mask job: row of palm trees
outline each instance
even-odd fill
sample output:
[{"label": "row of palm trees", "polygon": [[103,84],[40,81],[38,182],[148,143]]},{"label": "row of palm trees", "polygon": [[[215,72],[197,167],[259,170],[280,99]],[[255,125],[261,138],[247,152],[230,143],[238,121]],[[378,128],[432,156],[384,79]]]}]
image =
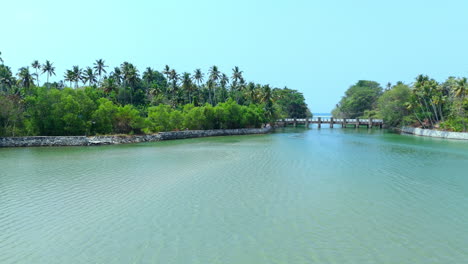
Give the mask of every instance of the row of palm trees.
[{"label": "row of palm trees", "polygon": [[[76,65],[64,72],[62,85],[78,88],[81,84],[101,88],[105,94],[111,96],[111,93],[118,94],[121,89],[129,89],[130,98],[138,90],[142,90],[149,99],[159,96],[163,97],[174,106],[180,103],[207,102],[213,105],[226,100],[229,96],[239,103],[247,98],[251,102],[260,102],[267,95],[267,101],[271,101],[271,89],[268,85],[262,86],[246,82],[243,76],[243,72],[237,66],[233,68],[231,77],[221,72],[216,65],[211,66],[206,74],[200,69],[195,69],[193,74],[186,72],[180,73],[166,65],[161,72],[149,67],[145,69],[140,78],[139,70],[131,63],[125,62],[108,73],[108,66],[103,59],[97,59],[91,67],[81,68]],[[10,87],[16,84],[24,88],[28,88],[34,85],[40,86],[40,76],[45,74],[47,87],[51,87],[50,78],[56,75],[56,69],[53,63],[47,59],[43,64],[34,59],[30,66],[22,67],[18,71],[16,80],[12,75],[10,68],[6,66],[2,67],[10,72],[2,82]],[[4,63],[0,55],[0,63]],[[30,71],[31,66],[34,70]]]},{"label": "row of palm trees", "polygon": [[467,127],[464,117],[466,116],[464,104],[468,87],[468,80],[466,77],[458,78],[450,77],[443,83],[439,83],[433,79],[431,79],[426,75],[419,75],[416,79],[416,81],[412,90],[412,98],[406,105],[408,109],[414,112],[414,115],[420,124],[428,123],[429,127],[433,127],[440,122],[444,122],[447,116],[456,111],[458,116],[462,117],[463,130],[466,131]]}]

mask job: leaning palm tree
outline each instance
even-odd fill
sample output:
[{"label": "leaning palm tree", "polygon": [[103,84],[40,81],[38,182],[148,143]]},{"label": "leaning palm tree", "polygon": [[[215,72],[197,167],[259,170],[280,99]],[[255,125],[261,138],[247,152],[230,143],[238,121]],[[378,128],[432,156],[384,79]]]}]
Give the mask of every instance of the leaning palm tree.
[{"label": "leaning palm tree", "polygon": [[55,75],[55,68],[52,63],[48,60],[47,59],[44,65],[42,65],[42,73],[46,73],[47,75],[47,80],[48,86],[50,89],[49,77],[53,75]]},{"label": "leaning palm tree", "polygon": [[465,110],[463,106],[465,99],[467,90],[468,82],[467,78],[465,77],[458,80],[457,79],[456,85],[454,90],[455,96],[455,97],[460,99],[459,113],[461,117],[463,125],[463,132],[467,132],[466,131]]},{"label": "leaning palm tree", "polygon": [[91,86],[95,83],[97,82],[96,74],[95,73],[91,67],[87,67],[84,72],[83,75],[83,81],[84,83],[88,82],[88,85]]},{"label": "leaning palm tree", "polygon": [[101,82],[103,73],[107,73],[105,69],[105,68],[109,66],[107,66],[105,65],[105,61],[102,59],[98,59],[100,60],[95,60],[97,61],[93,64],[94,66],[95,73],[99,76],[99,82],[100,80]]},{"label": "leaning palm tree", "polygon": [[39,71],[41,67],[41,65],[38,60],[34,60],[31,65],[36,71],[35,76],[37,81],[37,85],[38,87],[40,86],[39,79]]},{"label": "leaning palm tree", "polygon": [[34,76],[30,73],[29,68],[30,67],[22,67],[21,69],[20,67],[18,74],[18,79],[17,83],[22,87],[27,89],[32,85],[34,84]]}]

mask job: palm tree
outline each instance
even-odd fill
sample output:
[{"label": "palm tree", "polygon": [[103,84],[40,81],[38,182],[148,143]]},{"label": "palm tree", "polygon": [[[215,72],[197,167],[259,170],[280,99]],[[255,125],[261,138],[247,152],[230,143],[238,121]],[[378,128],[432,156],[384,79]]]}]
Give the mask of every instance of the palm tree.
[{"label": "palm tree", "polygon": [[457,80],[454,92],[455,92],[455,97],[460,99],[460,103],[459,112],[462,120],[463,126],[463,132],[467,132],[466,131],[465,111],[463,106],[466,95],[467,88],[468,84],[468,81],[466,77],[465,77],[458,80]]},{"label": "palm tree", "polygon": [[0,50],[0,61],[3,66],[4,62],[4,61],[1,56],[2,52]]},{"label": "palm tree", "polygon": [[167,65],[166,64],[163,70],[163,74],[166,75],[166,79],[169,79],[170,74],[171,70],[169,66]]},{"label": "palm tree", "polygon": [[226,89],[228,82],[229,84],[229,79],[227,75],[223,73],[222,72],[220,79],[221,97],[221,101],[225,101],[227,96],[227,87]]},{"label": "palm tree", "polygon": [[213,102],[211,99],[211,92],[210,90],[213,90],[213,98],[214,96],[214,89],[216,89],[217,82],[219,79],[221,75],[221,74],[217,66],[215,65],[214,65],[209,69],[210,75],[211,85],[208,86],[209,90],[209,92],[210,102],[213,106]]},{"label": "palm tree", "polygon": [[34,60],[31,65],[36,71],[35,76],[36,76],[37,84],[38,88],[40,86],[39,79],[39,73],[38,71],[40,70],[41,66],[38,60]]},{"label": "palm tree", "polygon": [[64,80],[69,82],[70,83],[70,87],[72,87],[72,84],[71,83],[75,80],[74,73],[72,70],[68,70],[65,72],[64,79]]},{"label": "palm tree", "polygon": [[105,78],[102,83],[102,88],[104,92],[104,93],[108,94],[112,92],[113,91],[117,91],[117,87],[118,87],[117,83],[115,79],[111,77],[112,78]]},{"label": "palm tree", "polygon": [[32,74],[31,73],[30,74],[29,67],[22,67],[21,69],[20,67],[18,74],[18,81],[17,81],[19,85],[25,88],[29,88],[30,86],[34,84],[34,78]]},{"label": "palm tree", "polygon": [[47,59],[45,63],[42,67],[42,73],[47,73],[47,79],[48,87],[50,88],[49,78],[51,75],[55,75],[55,68],[52,63],[48,60]]},{"label": "palm tree", "polygon": [[6,66],[2,64],[1,66],[0,64],[0,90],[7,88],[11,88],[15,81],[10,67]]},{"label": "palm tree", "polygon": [[232,77],[233,83],[232,88],[235,89],[237,88],[237,83],[243,78],[242,75],[243,71],[240,71],[238,66],[236,66],[232,69],[233,71]]},{"label": "palm tree", "polygon": [[204,74],[202,73],[201,69],[196,69],[194,73],[193,79],[197,84],[198,85],[199,85],[203,82],[204,78]]},{"label": "palm tree", "polygon": [[147,67],[145,72],[143,72],[143,74],[142,79],[149,85],[153,82],[155,78],[154,77],[154,71],[151,67]]},{"label": "palm tree", "polygon": [[91,67],[87,67],[84,72],[83,77],[83,83],[88,82],[89,86],[90,86],[97,82],[96,74],[95,73]]},{"label": "palm tree", "polygon": [[105,61],[102,59],[98,59],[100,60],[95,60],[97,61],[93,64],[94,66],[95,73],[99,76],[99,81],[103,80],[102,79],[102,75],[103,73],[107,73],[105,69],[105,68],[109,66],[107,66],[105,65]]},{"label": "palm tree", "polygon": [[265,103],[265,111],[270,120],[273,116],[274,111],[273,108],[272,91],[269,85],[266,85],[262,87],[260,102],[261,101],[264,105]]},{"label": "palm tree", "polygon": [[139,77],[137,68],[132,64],[127,62],[125,62],[121,64],[121,70],[123,77],[124,84],[129,86],[133,89],[135,86],[137,82]]},{"label": "palm tree", "polygon": [[210,79],[215,82],[217,82],[221,75],[221,74],[217,66],[215,66],[215,65],[211,67],[209,71],[210,71]]},{"label": "palm tree", "polygon": [[184,72],[182,76],[182,90],[187,93],[187,95],[189,103],[193,102],[192,101],[191,98],[192,86],[193,88],[192,80],[190,74],[191,73]]},{"label": "palm tree", "polygon": [[117,85],[121,85],[122,83],[122,73],[120,68],[119,67],[115,67],[113,72],[110,74],[116,83]]},{"label": "palm tree", "polygon": [[78,88],[79,80],[80,82],[83,78],[83,74],[82,69],[79,68],[79,66],[75,65],[72,70],[74,75],[75,88]]},{"label": "palm tree", "polygon": [[169,74],[169,80],[173,81],[170,88],[172,93],[172,98],[174,107],[177,100],[177,96],[178,88],[177,82],[179,81],[180,77],[178,73],[177,73],[175,69],[172,69]]}]

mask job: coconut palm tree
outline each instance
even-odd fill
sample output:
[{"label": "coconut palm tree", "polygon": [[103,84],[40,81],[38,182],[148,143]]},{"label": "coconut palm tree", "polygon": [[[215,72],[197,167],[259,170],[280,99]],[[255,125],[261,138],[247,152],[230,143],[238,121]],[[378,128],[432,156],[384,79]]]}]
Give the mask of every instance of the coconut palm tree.
[{"label": "coconut palm tree", "polygon": [[72,87],[72,82],[75,80],[74,73],[72,70],[66,70],[65,74],[64,75],[64,80],[70,83],[70,86],[68,87]]},{"label": "coconut palm tree", "polygon": [[145,71],[144,73],[143,71],[142,79],[147,83],[145,84],[149,85],[155,80],[154,75],[154,71],[151,67],[147,67]]},{"label": "coconut palm tree", "polygon": [[96,74],[95,73],[91,67],[87,67],[84,72],[83,75],[83,81],[84,83],[88,82],[89,87],[90,86],[97,82]]},{"label": "coconut palm tree", "polygon": [[19,85],[24,88],[28,88],[32,85],[34,84],[34,76],[30,73],[29,68],[30,67],[22,67],[21,69],[20,67],[18,74],[18,82],[17,80],[18,85]]},{"label": "coconut palm tree", "polygon": [[46,73],[47,74],[47,78],[48,88],[50,88],[49,77],[53,75],[57,75],[55,73],[55,68],[52,63],[48,60],[47,59],[44,65],[42,65],[42,73]]},{"label": "coconut palm tree", "polygon": [[121,85],[122,83],[122,73],[120,68],[119,67],[115,67],[113,72],[110,74],[114,80],[117,85]]},{"label": "coconut palm tree", "polygon": [[174,107],[176,102],[177,102],[178,84],[177,84],[180,78],[179,74],[177,73],[175,69],[172,69],[169,74],[169,78],[168,78],[172,83],[170,88],[172,95],[172,99]]},{"label": "coconut palm tree", "polygon": [[196,69],[194,72],[193,79],[197,84],[198,86],[202,83],[204,79],[204,75],[201,70],[202,69]]},{"label": "coconut palm tree", "polygon": [[229,83],[229,79],[227,75],[223,73],[222,72],[220,79],[220,94],[221,92],[220,98],[223,103],[226,99],[227,97],[227,84]]},{"label": "coconut palm tree", "polygon": [[100,80],[101,82],[103,73],[107,73],[105,69],[105,68],[109,66],[107,66],[106,67],[105,62],[103,59],[99,59],[94,62],[94,68],[95,72],[99,78],[99,82]]},{"label": "coconut palm tree", "polygon": [[182,90],[187,93],[187,97],[190,104],[192,101],[191,94],[192,96],[192,86],[193,88],[192,80],[190,74],[191,73],[184,72],[182,75]]},{"label": "coconut palm tree", "polygon": [[78,88],[78,85],[81,80],[83,80],[83,74],[82,69],[79,68],[79,66],[75,65],[72,70],[74,75],[75,88]]},{"label": "coconut palm tree", "polygon": [[37,85],[38,87],[40,86],[39,79],[39,71],[41,67],[41,65],[38,60],[34,60],[31,65],[36,71],[35,76],[37,81]]},{"label": "coconut palm tree", "polygon": [[463,106],[465,99],[467,90],[468,82],[467,78],[464,77],[458,80],[457,79],[456,85],[454,90],[455,94],[455,97],[460,99],[460,101],[459,112],[462,120],[463,126],[463,131],[466,132],[466,131],[465,111]]},{"label": "coconut palm tree", "polygon": [[8,88],[11,88],[15,81],[10,67],[6,66],[2,64],[1,66],[0,64],[0,90],[8,90]]},{"label": "coconut palm tree", "polygon": [[133,89],[135,86],[139,78],[138,71],[136,67],[132,64],[127,62],[125,62],[121,64],[121,70],[123,78],[124,83],[126,86],[130,86]]},{"label": "coconut palm tree", "polygon": [[237,66],[235,66],[232,70],[233,72],[232,77],[233,83],[232,88],[234,89],[238,88],[237,87],[238,82],[244,77],[242,77],[243,71],[240,71],[239,67]]},{"label": "coconut palm tree", "polygon": [[167,65],[165,65],[165,66],[162,73],[165,75],[166,75],[166,79],[169,79],[171,70],[169,66]]},{"label": "coconut palm tree", "polygon": [[214,96],[214,90],[216,89],[217,83],[221,76],[221,74],[217,66],[215,65],[213,65],[209,70],[210,76],[209,74],[209,79],[211,82],[209,86],[208,87],[209,91],[208,89],[209,94],[210,102],[213,106],[214,103],[211,96],[211,92],[213,92],[213,98]]},{"label": "coconut palm tree", "polygon": [[105,94],[108,94],[112,92],[113,91],[117,91],[118,85],[115,79],[111,77],[109,78],[105,78],[102,83],[102,88]]}]

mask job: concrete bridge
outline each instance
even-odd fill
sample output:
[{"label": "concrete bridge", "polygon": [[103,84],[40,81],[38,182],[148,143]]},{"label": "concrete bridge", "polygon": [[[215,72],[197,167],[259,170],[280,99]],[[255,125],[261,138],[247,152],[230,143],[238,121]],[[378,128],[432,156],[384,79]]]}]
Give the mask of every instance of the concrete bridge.
[{"label": "concrete bridge", "polygon": [[349,126],[357,128],[361,126],[366,126],[364,127],[370,128],[377,127],[381,129],[384,123],[382,119],[358,119],[360,118],[352,119],[348,119],[326,118],[319,117],[315,118],[291,118],[281,119],[277,120],[276,125],[281,126],[285,126],[289,125],[296,126],[299,124],[303,124],[307,127],[309,127],[309,124],[317,124],[320,129],[322,124],[329,124],[330,128],[334,128],[334,125],[338,125],[344,128]]}]

